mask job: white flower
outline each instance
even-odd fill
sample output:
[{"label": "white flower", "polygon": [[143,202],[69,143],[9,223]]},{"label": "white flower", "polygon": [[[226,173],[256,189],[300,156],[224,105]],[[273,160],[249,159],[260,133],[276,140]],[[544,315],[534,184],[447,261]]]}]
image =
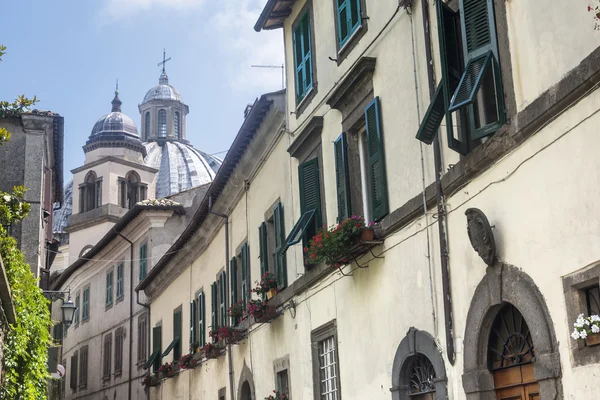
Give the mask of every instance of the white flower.
[{"label": "white flower", "polygon": [[591,329],[592,333],[600,333],[600,326],[596,325],[592,325]]},{"label": "white flower", "polygon": [[583,339],[585,339],[588,335],[586,331],[584,330],[583,330],[579,333],[579,337]]},{"label": "white flower", "polygon": [[596,315],[592,315],[591,317],[590,315],[590,320],[593,322],[600,322],[600,316]]},{"label": "white flower", "polygon": [[574,327],[577,328],[582,328],[584,324],[583,320],[578,319],[574,324]]},{"label": "white flower", "polygon": [[576,329],[571,335],[571,337],[575,340],[579,339],[580,337],[579,333]]},{"label": "white flower", "polygon": [[590,323],[589,319],[585,319],[584,322],[584,324],[589,326],[590,324]]},{"label": "white flower", "polygon": [[6,202],[9,202],[11,200],[11,196],[9,195],[4,195],[3,198]]}]

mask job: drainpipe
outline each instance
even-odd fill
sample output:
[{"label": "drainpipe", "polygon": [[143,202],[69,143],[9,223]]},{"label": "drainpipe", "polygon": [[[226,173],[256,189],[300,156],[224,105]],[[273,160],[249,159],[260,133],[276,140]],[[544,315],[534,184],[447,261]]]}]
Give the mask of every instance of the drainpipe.
[{"label": "drainpipe", "polygon": [[[225,267],[226,271],[225,284],[225,310],[227,310],[228,301],[230,294],[230,288],[229,281],[230,275],[229,252],[229,219],[227,215],[213,211],[212,208],[212,195],[209,199],[209,212],[212,214],[224,219],[225,231]],[[233,377],[233,368],[231,350],[231,344],[227,343],[227,348],[228,366],[229,378],[230,398],[233,400],[235,399],[233,388],[234,388]],[[229,325],[229,319],[226,317],[227,324]]]},{"label": "drainpipe", "polygon": [[132,355],[133,337],[132,333],[133,321],[133,293],[134,289],[133,284],[133,263],[134,253],[133,242],[128,239],[118,231],[115,231],[116,234],[129,243],[130,247],[130,295],[129,326],[129,362],[128,391],[128,399],[131,400],[132,378]]},{"label": "drainpipe", "polygon": [[[151,333],[151,327],[150,323],[151,319],[151,312],[149,304],[140,302],[139,297],[139,292],[140,291],[136,290],[136,303],[141,306],[147,309],[147,319],[146,317],[147,324],[146,322],[147,328],[147,338],[146,343],[147,347],[146,352],[147,350],[147,354],[151,354],[150,349],[151,349],[150,345]],[[146,400],[150,400],[150,390],[146,391]],[[132,362],[130,358],[130,364],[130,366]],[[131,358],[131,349],[130,351],[130,356]],[[149,371],[147,375],[150,375]]]},{"label": "drainpipe", "polygon": [[[452,302],[450,283],[450,276],[448,264],[447,221],[445,206],[445,201],[441,181],[443,170],[441,156],[441,147],[439,138],[440,130],[433,140],[435,179],[435,186],[438,220],[442,281],[444,313],[446,336],[446,346],[447,354],[450,364],[454,366],[455,358],[453,327]],[[431,34],[429,16],[429,4],[428,0],[423,0],[422,4],[423,12],[423,25],[427,63],[428,82],[430,98],[432,98],[435,91],[435,82],[433,60],[431,46]]]}]

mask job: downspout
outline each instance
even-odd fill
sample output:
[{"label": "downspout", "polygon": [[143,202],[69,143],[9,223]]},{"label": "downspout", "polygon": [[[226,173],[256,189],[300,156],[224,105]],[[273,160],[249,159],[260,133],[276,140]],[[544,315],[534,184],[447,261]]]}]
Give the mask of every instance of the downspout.
[{"label": "downspout", "polygon": [[[149,304],[140,302],[139,297],[139,291],[136,290],[136,303],[141,306],[147,309],[147,315],[148,315],[146,319],[147,323],[146,322],[147,328],[147,338],[146,342],[147,346],[147,354],[151,354],[150,349],[151,349],[150,345],[151,341],[151,327],[150,323],[151,319],[151,310]],[[149,400],[150,398],[150,390],[146,391],[146,399]],[[132,361],[130,358],[130,362],[129,364],[131,365]],[[130,356],[131,358],[131,349],[130,351]],[[147,374],[150,375],[150,373]],[[131,338],[131,333],[130,336]]]},{"label": "downspout", "polygon": [[[227,310],[228,301],[230,294],[229,276],[230,272],[229,255],[229,219],[227,215],[213,211],[212,208],[212,195],[209,199],[209,212],[212,214],[224,219],[225,231],[225,267],[226,271],[225,284],[225,310]],[[229,376],[229,382],[230,398],[233,400],[235,399],[233,388],[234,388],[233,377],[233,368],[231,350],[231,345],[229,342],[227,345],[228,368]],[[226,317],[227,325],[229,325],[229,318]]]},{"label": "downspout", "polygon": [[115,230],[115,233],[129,243],[130,247],[130,299],[129,322],[129,330],[128,334],[129,338],[129,360],[128,367],[129,365],[128,386],[128,399],[131,400],[132,378],[132,355],[133,337],[132,333],[133,321],[133,293],[134,289],[133,284],[133,263],[134,255],[133,242],[128,239],[123,235],[119,232]]},{"label": "downspout", "polygon": [[[435,178],[435,189],[438,219],[440,252],[444,313],[446,336],[446,347],[448,359],[452,366],[455,362],[455,356],[452,307],[452,301],[450,283],[450,276],[448,264],[447,221],[445,206],[445,201],[441,181],[443,170],[441,156],[441,146],[439,138],[440,130],[434,138],[433,143]],[[435,81],[433,60],[431,46],[431,34],[429,16],[429,7],[428,0],[423,0],[422,4],[423,12],[423,25],[427,63],[428,82],[430,98],[432,98],[435,92]]]}]

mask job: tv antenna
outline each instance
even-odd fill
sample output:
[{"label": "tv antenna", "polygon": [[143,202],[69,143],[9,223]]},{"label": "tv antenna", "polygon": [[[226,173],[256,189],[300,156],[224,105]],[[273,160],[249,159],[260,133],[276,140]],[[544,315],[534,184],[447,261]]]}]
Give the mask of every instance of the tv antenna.
[{"label": "tv antenna", "polygon": [[281,77],[282,89],[284,89],[284,64],[280,64],[282,65],[251,65],[252,68],[264,68],[277,69],[281,69]]}]

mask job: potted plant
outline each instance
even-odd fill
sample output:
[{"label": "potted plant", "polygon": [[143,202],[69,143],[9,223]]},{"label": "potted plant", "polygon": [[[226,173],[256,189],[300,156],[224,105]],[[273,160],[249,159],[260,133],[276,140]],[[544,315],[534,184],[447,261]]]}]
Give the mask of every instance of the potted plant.
[{"label": "potted plant", "polygon": [[191,354],[195,354],[199,352],[200,350],[200,345],[198,341],[197,341],[190,344],[189,351]]},{"label": "potted plant", "polygon": [[216,342],[219,340],[219,336],[218,333],[219,329],[218,327],[214,327],[216,328],[210,330],[209,333],[209,337],[214,341],[212,342]]},{"label": "potted plant", "polygon": [[239,301],[232,305],[229,309],[228,313],[230,317],[232,317],[236,324],[242,319],[245,317],[244,303],[243,300],[239,300]]},{"label": "potted plant", "polygon": [[364,217],[357,216],[353,216],[332,227],[328,228],[324,227],[309,241],[309,245],[304,249],[307,262],[312,265],[323,263],[336,267],[338,267],[352,260],[344,258],[349,255],[350,251],[355,244],[367,241],[373,241],[374,235],[373,224],[365,225]]},{"label": "potted plant", "polygon": [[179,361],[179,368],[182,369],[188,369],[193,368],[198,365],[198,364],[197,360],[193,358],[193,354],[189,353],[181,357]]},{"label": "potted plant", "polygon": [[158,372],[161,376],[166,377],[171,377],[175,375],[176,373],[172,362],[168,362],[159,367]]},{"label": "potted plant", "polygon": [[255,294],[261,295],[265,294],[268,300],[275,296],[278,292],[276,278],[274,274],[269,272],[267,272],[261,277],[261,281],[256,283],[258,286],[252,290]]},{"label": "potted plant", "polygon": [[267,322],[276,317],[278,314],[275,306],[271,306],[261,299],[252,299],[248,302],[247,309],[247,313],[254,318],[255,322],[262,323]]},{"label": "potted plant", "polygon": [[221,348],[215,344],[213,343],[206,343],[203,348],[203,352],[206,358],[209,359],[214,359],[218,358],[221,354]]},{"label": "potted plant", "polygon": [[230,327],[223,327],[219,329],[218,335],[220,340],[224,340],[226,343],[233,344],[240,342],[245,336],[246,332],[245,330],[237,329]]},{"label": "potted plant", "polygon": [[159,383],[158,375],[154,374],[154,375],[146,375],[142,381],[142,386],[146,389],[147,389],[152,386],[157,386]]},{"label": "potted plant", "polygon": [[574,324],[574,330],[570,336],[575,340],[585,340],[586,345],[591,346],[600,344],[600,316],[596,315],[592,315],[588,317],[585,317],[584,314],[580,314]]},{"label": "potted plant", "polygon": [[273,390],[273,393],[275,393],[264,398],[264,400],[289,400],[288,394],[279,392],[280,391]]}]

